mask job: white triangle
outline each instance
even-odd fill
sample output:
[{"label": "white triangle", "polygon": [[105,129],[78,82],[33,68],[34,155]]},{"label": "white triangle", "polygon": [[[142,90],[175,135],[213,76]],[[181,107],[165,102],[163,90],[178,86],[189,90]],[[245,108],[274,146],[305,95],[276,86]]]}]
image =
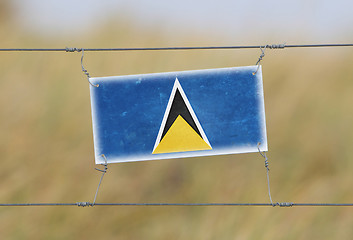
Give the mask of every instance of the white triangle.
[{"label": "white triangle", "polygon": [[196,125],[196,126],[200,133],[203,140],[210,146],[212,146],[211,145],[208,140],[206,135],[203,130],[201,125],[198,120],[192,108],[190,103],[187,98],[177,78],[176,78],[167,106],[157,137],[152,153],[155,150],[159,143],[160,143],[164,128],[168,118],[175,95],[177,90],[179,90],[183,100],[184,101],[189,112]]}]

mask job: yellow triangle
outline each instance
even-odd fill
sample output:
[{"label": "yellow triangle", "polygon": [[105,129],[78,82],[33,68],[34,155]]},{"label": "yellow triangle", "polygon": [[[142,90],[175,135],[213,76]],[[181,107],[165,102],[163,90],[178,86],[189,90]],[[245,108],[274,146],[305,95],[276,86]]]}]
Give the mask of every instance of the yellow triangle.
[{"label": "yellow triangle", "polygon": [[195,131],[183,118],[183,117],[179,115],[170,128],[156,148],[152,154],[166,153],[179,152],[193,151],[204,150],[208,150],[212,149]]}]

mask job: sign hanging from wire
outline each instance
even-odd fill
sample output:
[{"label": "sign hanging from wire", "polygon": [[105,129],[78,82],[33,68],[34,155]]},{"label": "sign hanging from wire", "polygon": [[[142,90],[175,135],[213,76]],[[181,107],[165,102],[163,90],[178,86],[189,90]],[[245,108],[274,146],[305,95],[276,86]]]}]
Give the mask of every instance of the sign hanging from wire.
[{"label": "sign hanging from wire", "polygon": [[90,78],[91,83],[99,87],[90,86],[96,164],[102,164],[106,160],[101,157],[103,153],[109,163],[120,162],[150,160],[231,154],[254,152],[258,152],[258,142],[262,151],[267,151],[267,144],[261,67],[257,66],[242,67],[204,70],[111,77]]}]

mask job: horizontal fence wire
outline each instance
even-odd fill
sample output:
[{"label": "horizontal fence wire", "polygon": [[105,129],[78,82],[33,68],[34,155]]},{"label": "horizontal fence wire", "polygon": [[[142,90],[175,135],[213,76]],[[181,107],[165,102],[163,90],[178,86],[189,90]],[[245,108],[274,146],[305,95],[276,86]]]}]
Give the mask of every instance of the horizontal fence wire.
[{"label": "horizontal fence wire", "polygon": [[290,45],[282,44],[259,45],[237,46],[206,46],[184,47],[148,47],[126,48],[67,48],[69,47],[63,48],[0,48],[0,51],[5,52],[65,52],[70,52],[93,51],[162,51],[185,50],[216,50],[239,49],[256,49],[260,48],[273,49],[298,48],[309,48],[332,47],[353,47],[353,43],[343,43],[341,44],[335,43],[333,44],[288,44]]},{"label": "horizontal fence wire", "polygon": [[[284,44],[260,45],[236,46],[207,46],[185,47],[152,47],[130,48],[68,48],[70,47],[62,48],[0,48],[0,52],[77,52],[90,51],[94,52],[103,51],[157,51],[192,50],[220,50],[243,49],[274,49],[297,48],[313,48],[336,47],[353,47],[353,43],[341,44],[334,43],[334,44],[295,44],[290,45]],[[154,207],[163,206],[174,206],[179,207],[198,206],[202,207],[215,206],[248,207],[254,207],[258,206],[263,207],[348,207],[353,206],[353,203],[295,203],[291,202],[273,203],[103,203],[78,202],[74,203],[0,203],[0,207],[18,207],[63,206],[93,207],[96,206],[156,206]]]},{"label": "horizontal fence wire", "polygon": [[56,206],[74,206],[83,207],[106,206],[144,206],[157,207],[161,206],[190,207],[194,206],[205,207],[213,206],[226,207],[226,206],[231,207],[349,207],[353,207],[353,203],[295,203],[291,202],[273,203],[274,204],[268,203],[101,203],[79,202],[74,203],[4,203],[0,204],[0,207],[37,207],[41,206],[42,207],[47,206],[45,207]]}]

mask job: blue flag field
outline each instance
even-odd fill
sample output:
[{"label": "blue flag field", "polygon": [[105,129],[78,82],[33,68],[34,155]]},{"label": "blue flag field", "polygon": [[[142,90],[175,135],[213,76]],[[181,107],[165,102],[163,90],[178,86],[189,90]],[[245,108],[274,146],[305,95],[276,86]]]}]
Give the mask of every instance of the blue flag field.
[{"label": "blue flag field", "polygon": [[267,151],[267,144],[263,88],[261,66],[255,75],[258,66],[241,67],[177,72],[94,78],[89,79],[94,84],[99,84],[99,87],[90,86],[94,143],[96,164],[104,163],[103,153],[109,163],[205,156],[258,152],[258,142],[261,151]]}]

